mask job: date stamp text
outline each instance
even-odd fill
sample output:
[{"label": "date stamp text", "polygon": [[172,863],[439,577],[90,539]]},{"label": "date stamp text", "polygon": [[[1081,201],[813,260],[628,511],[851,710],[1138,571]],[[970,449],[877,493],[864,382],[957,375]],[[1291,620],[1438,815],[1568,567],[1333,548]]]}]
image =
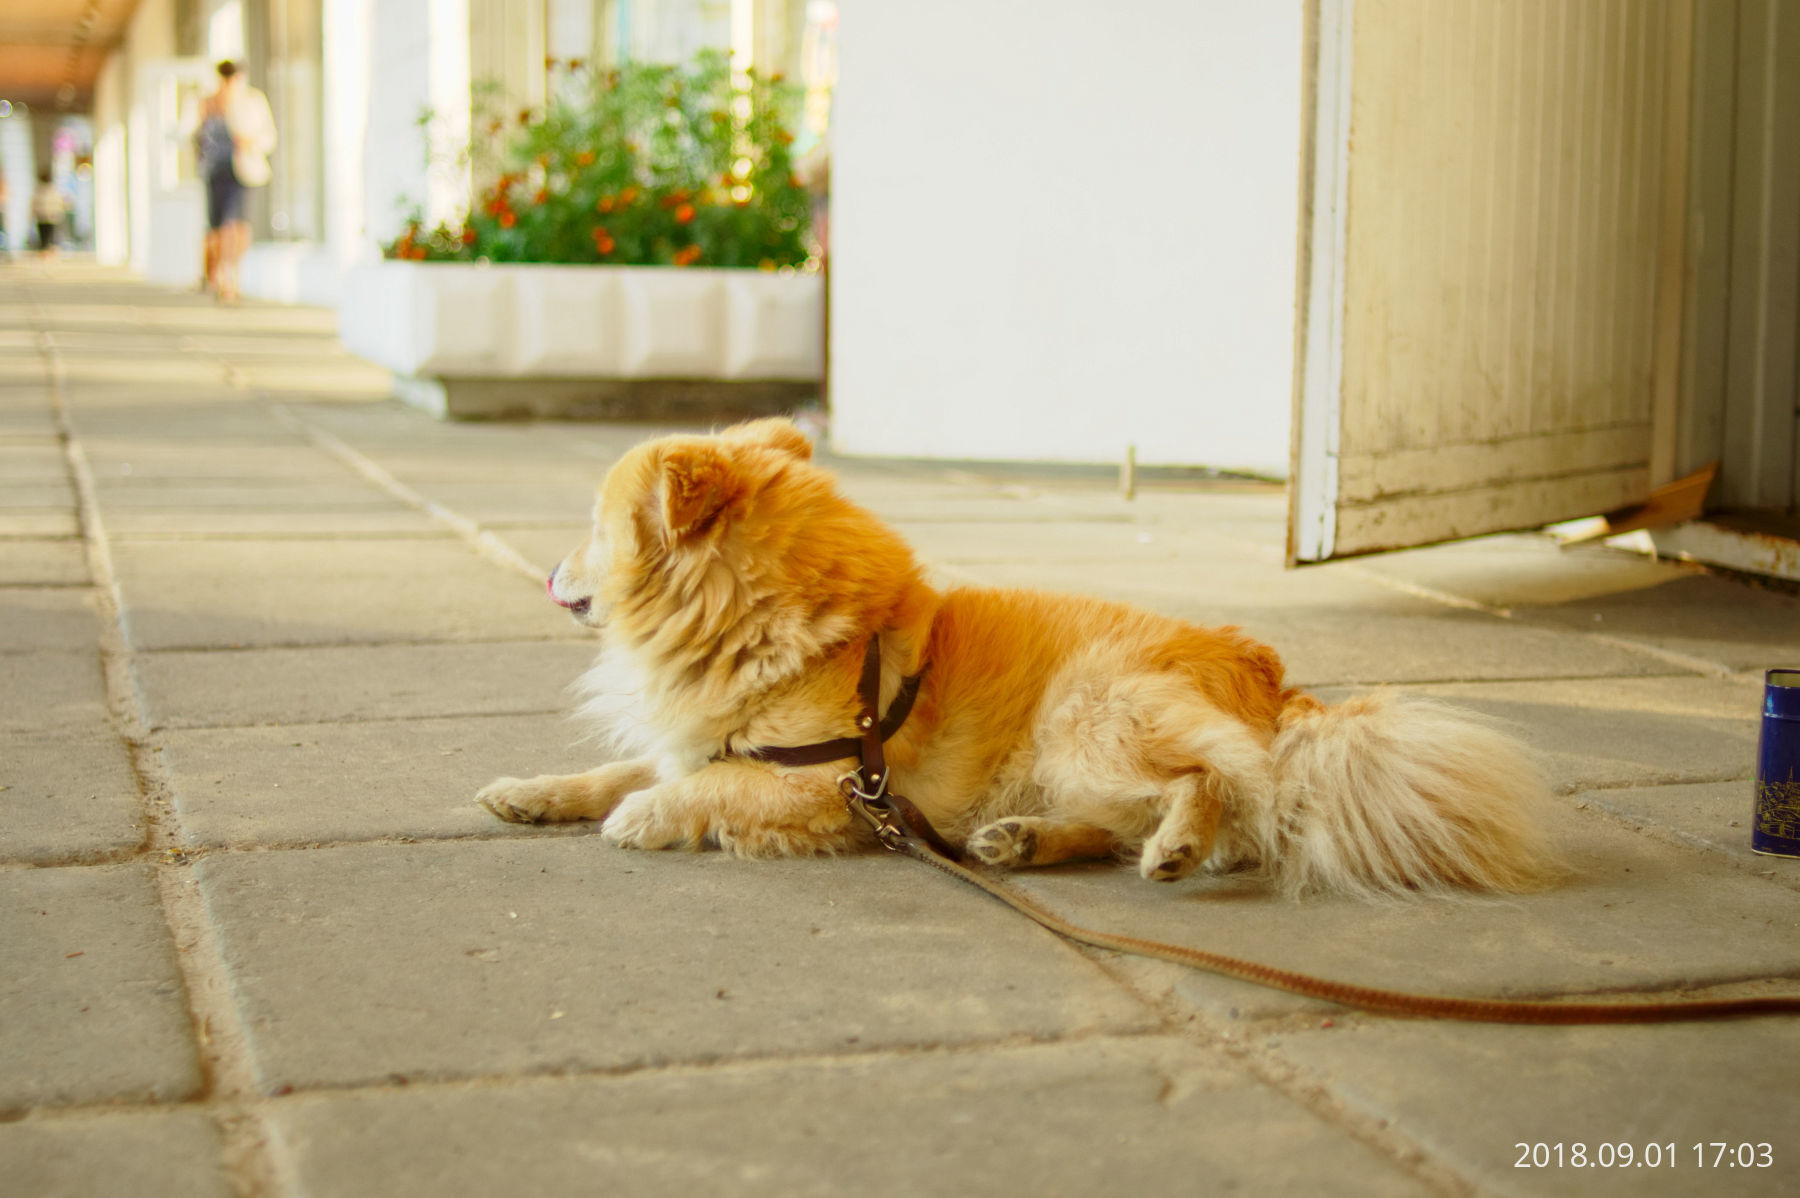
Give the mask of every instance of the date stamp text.
[{"label": "date stamp text", "polygon": [[1767,1169],[1774,1165],[1773,1146],[1766,1142],[1697,1142],[1678,1150],[1677,1142],[1639,1144],[1604,1141],[1592,1144],[1581,1142],[1518,1142],[1513,1146],[1519,1152],[1514,1168],[1626,1168],[1675,1169],[1689,1167],[1708,1169]]}]

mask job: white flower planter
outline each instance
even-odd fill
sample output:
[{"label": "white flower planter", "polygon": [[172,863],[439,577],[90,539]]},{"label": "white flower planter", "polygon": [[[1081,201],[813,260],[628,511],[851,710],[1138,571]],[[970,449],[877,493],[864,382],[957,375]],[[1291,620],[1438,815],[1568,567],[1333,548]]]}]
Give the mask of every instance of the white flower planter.
[{"label": "white flower planter", "polygon": [[395,372],[397,395],[447,416],[564,415],[595,407],[604,415],[677,416],[709,403],[730,415],[780,408],[816,393],[823,366],[823,290],[820,275],[717,269],[575,265],[427,263],[385,260],[352,268],[344,278],[338,305],[340,338],[348,349]]}]

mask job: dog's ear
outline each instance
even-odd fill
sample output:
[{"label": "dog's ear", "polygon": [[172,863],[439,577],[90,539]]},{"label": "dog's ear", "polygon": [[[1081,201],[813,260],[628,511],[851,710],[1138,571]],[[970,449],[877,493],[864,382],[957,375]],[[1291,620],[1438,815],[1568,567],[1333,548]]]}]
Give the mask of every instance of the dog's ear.
[{"label": "dog's ear", "polygon": [[742,481],[734,468],[729,455],[716,445],[705,441],[696,440],[668,447],[661,455],[660,486],[662,523],[673,543],[707,529],[742,491]]},{"label": "dog's ear", "polygon": [[746,422],[725,430],[721,434],[721,438],[740,443],[778,450],[804,461],[812,458],[813,444],[790,419],[783,417],[770,417]]}]

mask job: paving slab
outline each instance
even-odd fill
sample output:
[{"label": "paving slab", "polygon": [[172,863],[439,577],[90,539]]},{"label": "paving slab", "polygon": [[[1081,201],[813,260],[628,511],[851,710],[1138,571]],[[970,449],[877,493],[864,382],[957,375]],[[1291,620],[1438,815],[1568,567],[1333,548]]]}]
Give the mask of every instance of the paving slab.
[{"label": "paving slab", "polygon": [[1157,1037],[1036,1047],[732,1067],[609,1078],[548,1078],[500,1088],[435,1087],[287,1100],[274,1116],[283,1151],[307,1192],[351,1198],[425,1192],[449,1198],[499,1193],[645,1195],[708,1193],[740,1195],[1085,1195],[1174,1192],[1289,1194],[1406,1195],[1432,1192],[1388,1160],[1189,1043]]},{"label": "paving slab", "polygon": [[144,842],[145,826],[136,776],[126,748],[108,724],[97,722],[85,731],[7,733],[4,755],[0,755],[0,863],[56,864],[98,860],[136,849]]},{"label": "paving slab", "polygon": [[302,419],[326,429],[399,473],[422,469],[430,477],[462,477],[454,468],[467,461],[478,471],[490,448],[497,461],[610,461],[640,441],[677,431],[706,431],[705,426],[642,422],[439,422],[422,419],[418,410],[391,399],[375,403],[340,405],[289,400],[283,402]]},{"label": "paving slab", "polygon": [[[1761,698],[1761,680],[1674,676],[1661,677],[1470,683],[1417,687],[1421,693],[1436,695],[1510,723],[1533,749],[1544,755],[1550,778],[1563,790],[1729,780],[1753,775]],[[1322,697],[1337,698],[1345,692],[1324,689]]]},{"label": "paving slab", "polygon": [[165,652],[141,655],[134,664],[149,721],[156,728],[228,727],[388,718],[542,713],[553,719],[575,707],[569,688],[592,663],[598,647],[590,641],[549,641],[545,642],[404,645],[214,652]]},{"label": "paving slab", "polygon": [[81,585],[91,581],[84,544],[79,540],[42,538],[0,541],[0,586],[33,585]]},{"label": "paving slab", "polygon": [[580,523],[555,524],[533,527],[511,527],[499,526],[492,529],[494,536],[526,560],[538,563],[546,574],[585,540],[591,529],[591,523],[584,521]]},{"label": "paving slab", "polygon": [[1598,790],[1581,793],[1579,801],[1610,813],[1634,825],[1659,829],[1686,842],[1721,854],[1756,874],[1800,886],[1800,859],[1775,857],[1754,852],[1750,846],[1754,801],[1754,782],[1744,779],[1730,782]]},{"label": "paving slab", "polygon": [[123,597],[123,618],[133,647],[146,650],[210,647],[283,646],[491,639],[565,639],[589,635],[543,598],[541,586],[477,555],[466,544],[433,538],[416,540],[171,542],[154,544],[128,541],[114,546],[114,567]]},{"label": "paving slab", "polygon": [[84,730],[106,722],[108,708],[98,653],[92,651],[0,653],[0,733]]},{"label": "paving slab", "polygon": [[384,439],[372,445],[357,437],[356,426],[344,427],[344,422],[320,419],[310,410],[296,414],[303,420],[343,437],[386,471],[411,486],[427,489],[440,485],[468,486],[511,485],[527,480],[585,487],[589,505],[610,462],[574,452],[568,443],[552,441],[541,426],[488,426],[492,440],[455,441],[443,443]]},{"label": "paving slab", "polygon": [[[1382,905],[1338,899],[1283,900],[1242,876],[1198,877],[1174,884],[1145,883],[1130,867],[1101,865],[1015,873],[1010,882],[1076,924],[1180,943],[1339,980],[1415,992],[1519,997],[1680,987],[1753,978],[1800,976],[1800,907],[1791,891],[1706,854],[1635,834],[1561,801],[1552,811],[1551,830],[1571,869],[1564,881],[1540,894],[1492,898],[1424,897]],[[1276,991],[1226,983],[1202,972],[1159,965],[1145,973],[1166,1001],[1233,1017],[1252,1018],[1320,1008],[1319,1004]]]},{"label": "paving slab", "polygon": [[[175,412],[190,414],[199,409],[238,409],[245,412],[256,410],[242,391],[221,377],[206,383],[160,381],[154,378],[132,381],[65,383],[62,392],[65,407],[99,420],[118,419],[137,408],[152,408],[164,413]],[[91,443],[104,448],[110,438],[101,434]],[[128,426],[142,434],[149,429],[139,421]],[[194,443],[184,437],[173,440],[191,449]],[[228,423],[236,427],[254,427],[234,419]],[[215,437],[224,436],[222,429]],[[189,430],[204,433],[200,428]]]},{"label": "paving slab", "polygon": [[0,510],[0,543],[13,538],[41,539],[46,538],[73,538],[81,536],[81,526],[74,510],[35,509],[22,508]]},{"label": "paving slab", "polygon": [[1666,674],[1675,667],[1648,656],[1571,633],[1506,626],[1507,622],[1478,612],[1441,608],[1409,616],[1338,611],[1272,612],[1218,607],[1170,610],[1205,623],[1235,624],[1279,650],[1288,665],[1288,683],[1313,688],[1346,682],[1416,684],[1445,680],[1602,678],[1626,680],[1636,676]]},{"label": "paving slab", "polygon": [[54,326],[44,334],[44,342],[67,359],[77,359],[87,356],[105,357],[124,355],[151,357],[176,356],[177,346],[165,335],[147,332],[132,324],[119,323],[108,327],[86,327],[75,329]]},{"label": "paving slab", "polygon": [[[1551,537],[1536,533],[1498,535],[1420,549],[1379,554],[1356,560],[1354,568],[1503,609],[1548,608],[1651,590],[1704,572],[1702,567],[1668,559],[1656,559],[1599,545],[1564,549]],[[1660,602],[1663,596],[1646,593],[1644,600]]]},{"label": "paving slab", "polygon": [[44,481],[22,482],[15,481],[0,485],[0,509],[11,515],[17,515],[74,508],[77,504],[76,492],[66,480],[46,480]]},{"label": "paving slab", "polygon": [[595,503],[595,479],[573,477],[566,479],[541,479],[531,482],[490,482],[468,483],[438,481],[412,484],[430,499],[484,525],[578,521],[589,515]]},{"label": "paving slab", "polygon": [[307,337],[289,329],[276,331],[221,329],[197,332],[182,339],[183,348],[194,353],[234,359],[240,357],[255,359],[273,357],[288,360],[302,359],[308,353],[336,360],[357,361],[345,354],[332,329],[320,329]]},{"label": "paving slab", "polygon": [[117,512],[149,509],[166,511],[228,509],[257,509],[286,513],[303,512],[313,507],[336,511],[407,510],[401,502],[360,479],[336,479],[325,485],[318,480],[273,479],[269,480],[213,479],[133,479],[124,484],[113,483],[96,488],[96,502],[108,520]]},{"label": "paving slab", "polygon": [[291,541],[330,537],[350,540],[451,539],[457,534],[426,514],[398,505],[365,504],[339,505],[323,501],[309,508],[228,509],[215,507],[170,510],[144,507],[128,508],[114,507],[106,513],[103,525],[112,541],[230,540]]},{"label": "paving slab", "polygon": [[19,1122],[0,1124],[0,1179],[8,1193],[33,1198],[228,1198],[236,1192],[221,1163],[221,1141],[213,1121],[195,1109],[111,1114],[35,1117]]},{"label": "paving slab", "polygon": [[1757,588],[1735,579],[1703,574],[1682,577],[1653,589],[1639,589],[1532,610],[1531,618],[1540,622],[1592,629],[1723,664],[1736,671],[1760,671],[1771,667],[1800,666],[1800,597],[1773,590]]},{"label": "paving slab", "polygon": [[223,480],[246,483],[291,482],[297,480],[328,484],[363,482],[355,473],[327,452],[308,444],[269,444],[251,441],[222,454],[216,445],[197,446],[132,440],[84,439],[83,450],[100,491],[171,479],[188,485],[199,480]]},{"label": "paving slab", "polygon": [[[0,361],[0,383],[8,383],[23,390],[38,392],[39,397],[49,393],[50,374],[41,361],[28,358],[9,358]],[[36,410],[18,405],[0,405],[0,430],[39,430],[47,427],[52,433],[56,428],[56,422],[50,414],[49,403],[45,402],[45,407]]]},{"label": "paving slab", "polygon": [[[1373,1021],[1276,1037],[1267,1046],[1348,1105],[1368,1111],[1488,1192],[1505,1195],[1791,1195],[1800,1161],[1800,1125],[1795,1119],[1793,1062],[1800,1057],[1800,1020],[1771,1017],[1718,1023],[1631,1027],[1535,1028]],[[1541,1143],[1546,1167],[1519,1166]],[[1572,1164],[1577,1143],[1586,1165]]]},{"label": "paving slab", "polygon": [[[78,651],[97,647],[99,631],[94,592],[85,588],[0,587],[0,654],[37,650]],[[0,557],[5,555],[4,546],[0,546]]]},{"label": "paving slab", "polygon": [[0,444],[0,498],[16,487],[42,485],[48,483],[65,483],[68,476],[68,466],[60,445],[47,443],[13,445]]},{"label": "paving slab", "polygon": [[121,1101],[179,1101],[198,1091],[200,1080],[183,985],[150,871],[143,865],[0,870],[0,927],[7,930],[7,966],[0,979],[0,1110]]},{"label": "paving slab", "polygon": [[322,362],[310,358],[277,365],[243,358],[232,365],[233,372],[244,386],[271,398],[291,396],[313,399],[325,395],[359,401],[383,399],[393,394],[392,376],[386,369],[346,357],[338,361]]},{"label": "paving slab", "polygon": [[886,854],[827,860],[743,861],[717,854],[633,853],[592,835],[213,855],[197,865],[265,1090],[659,1065],[1141,1030],[1155,1022],[1150,1012],[1077,952],[980,895]]},{"label": "paving slab", "polygon": [[204,359],[161,358],[145,355],[110,357],[84,355],[76,357],[65,357],[62,364],[62,376],[67,387],[78,388],[91,384],[126,385],[136,382],[158,385],[192,385],[201,387],[226,383],[226,371],[222,364]]},{"label": "paving slab", "polygon": [[[223,309],[205,297],[196,297],[193,303],[176,302],[181,296],[159,297],[157,304],[134,307],[132,316],[145,327],[168,331],[200,333],[211,336],[289,333],[302,338],[336,337],[337,317],[334,308],[278,304],[247,299],[238,307]],[[126,302],[142,298],[140,293],[124,288],[120,294]],[[56,309],[59,319],[67,307],[60,303]]]},{"label": "paving slab", "polygon": [[358,840],[581,833],[592,829],[578,825],[537,828],[502,823],[472,801],[475,791],[496,777],[581,772],[608,760],[591,746],[580,746],[581,726],[565,716],[538,714],[456,719],[430,719],[172,731],[162,737],[164,765],[187,839],[204,846],[275,846]]}]

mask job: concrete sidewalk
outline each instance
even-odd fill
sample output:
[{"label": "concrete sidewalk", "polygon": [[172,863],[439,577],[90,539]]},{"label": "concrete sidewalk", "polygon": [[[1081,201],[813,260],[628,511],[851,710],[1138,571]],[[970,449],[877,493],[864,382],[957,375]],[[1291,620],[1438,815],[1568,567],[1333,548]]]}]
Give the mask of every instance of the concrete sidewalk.
[{"label": "concrete sidewalk", "polygon": [[[1074,948],[952,880],[890,855],[769,863],[609,849],[589,825],[541,830],[500,824],[471,801],[493,776],[586,768],[564,692],[593,647],[542,595],[541,573],[581,536],[594,482],[643,428],[589,425],[443,425],[383,399],[385,378],[340,354],[326,312],[255,305],[230,310],[68,261],[0,271],[0,1194],[12,1195],[969,1194],[1792,1194],[1800,1183],[1800,1020],[1565,1030],[1452,1025],[1375,1018],[1165,965]],[[1065,916],[1364,983],[1463,994],[1762,992],[1800,985],[1800,862],[1751,855],[1747,829],[1761,668],[1800,664],[1800,600],[1681,567],[1509,536],[1290,573],[1279,568],[1284,495],[1265,485],[1149,486],[1134,503],[1077,473],[841,462],[846,488],[902,528],[946,578],[1097,592],[1206,622],[1237,622],[1283,651],[1294,679],[1331,696],[1402,682],[1514,721],[1546,755],[1562,792],[1555,827],[1578,872],[1552,893],[1509,900],[1289,904],[1229,877],[1153,887],[1124,867],[1058,868],[1015,881]]]}]

